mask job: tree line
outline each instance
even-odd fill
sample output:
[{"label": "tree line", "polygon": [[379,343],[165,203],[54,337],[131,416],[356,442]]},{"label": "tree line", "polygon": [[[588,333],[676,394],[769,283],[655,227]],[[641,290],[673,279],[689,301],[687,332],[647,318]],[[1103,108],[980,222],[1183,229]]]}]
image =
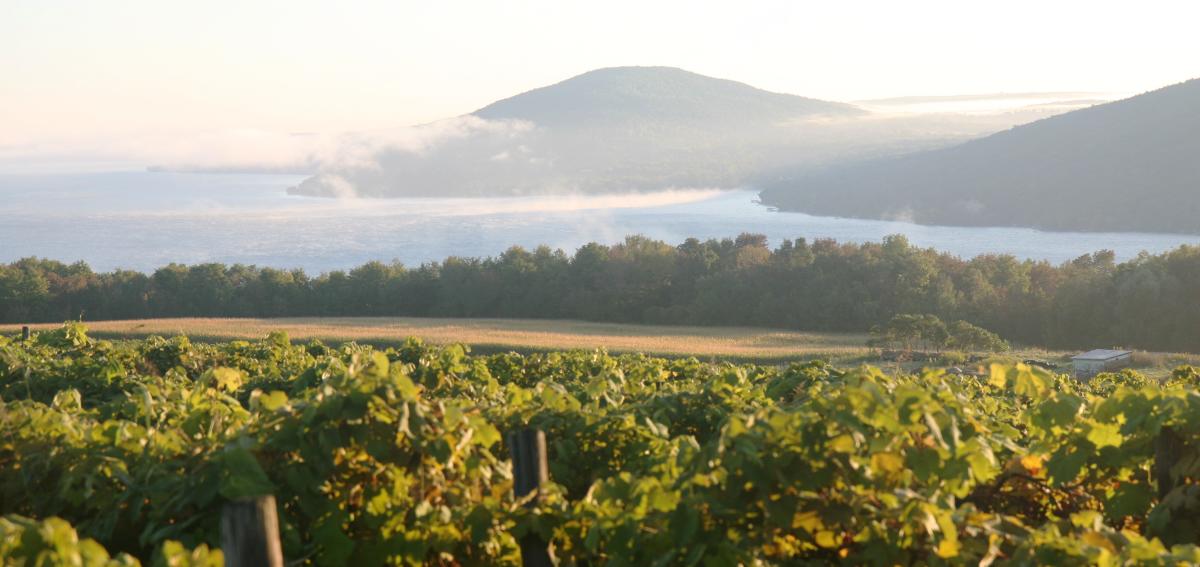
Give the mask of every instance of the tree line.
[{"label": "tree line", "polygon": [[1058,265],[993,253],[966,259],[910,244],[902,235],[859,245],[828,240],[785,240],[772,249],[763,235],[743,234],[735,238],[706,240],[689,239],[677,246],[642,236],[631,236],[616,245],[586,244],[570,255],[544,246],[529,250],[517,246],[489,259],[456,257],[411,267],[395,262],[370,262],[351,270],[309,275],[302,270],[210,263],[188,266],[172,263],[149,274],[125,270],[96,273],[85,264],[30,258],[0,265],[0,321],[12,323],[164,317],[395,316],[559,318],[617,322],[708,325],[752,325],[803,330],[864,332],[903,313],[931,314],[945,321],[966,321],[1015,342],[1061,348],[1124,347],[1200,352],[1200,246],[1185,246],[1160,254],[1145,254],[1118,264],[1111,250],[1092,253]]},{"label": "tree line", "polygon": [[901,314],[895,316],[886,323],[872,327],[870,331],[871,337],[868,341],[868,345],[883,349],[926,350],[952,350],[972,352],[1002,352],[1010,349],[1010,345],[996,334],[966,321],[960,320],[947,324],[935,315],[925,314]]}]

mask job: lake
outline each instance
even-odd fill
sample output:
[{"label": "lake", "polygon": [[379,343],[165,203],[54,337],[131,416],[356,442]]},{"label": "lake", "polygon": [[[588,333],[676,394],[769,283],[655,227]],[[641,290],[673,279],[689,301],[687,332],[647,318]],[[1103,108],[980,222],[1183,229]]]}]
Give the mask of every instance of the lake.
[{"label": "lake", "polygon": [[293,175],[272,175],[123,172],[73,175],[0,175],[0,263],[32,255],[69,262],[83,260],[99,271],[120,268],[149,271],[168,263],[220,262],[303,269],[311,273],[350,268],[371,260],[398,260],[410,266],[451,256],[492,256],[515,244],[531,248],[543,243],[570,252],[586,242],[614,243],[633,233],[677,243],[690,236],[701,238],[733,237],[742,232],[765,233],[773,245],[785,238],[830,238],[851,242],[877,241],[890,234],[905,234],[913,243],[967,257],[985,253],[1007,253],[1020,257],[1062,262],[1092,251],[1111,249],[1123,260],[1143,251],[1160,252],[1187,243],[1200,245],[1200,236],[1135,233],[1057,233],[1028,229],[921,226],[906,223],[823,217],[774,211],[757,204],[752,191],[671,191],[645,195],[460,199],[333,200],[286,195],[286,189],[303,179]]}]

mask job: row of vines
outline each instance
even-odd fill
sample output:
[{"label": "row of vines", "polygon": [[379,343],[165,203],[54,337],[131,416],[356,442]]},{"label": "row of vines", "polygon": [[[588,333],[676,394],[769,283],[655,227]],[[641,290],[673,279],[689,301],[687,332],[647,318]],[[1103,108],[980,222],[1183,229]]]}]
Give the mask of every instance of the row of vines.
[{"label": "row of vines", "polygon": [[[551,542],[562,565],[1023,564],[1168,564],[1200,562],[1200,374],[1186,366],[1161,385],[1132,372],[1103,375],[1086,384],[1023,365],[993,367],[985,378],[935,372],[890,376],[868,367],[845,371],[817,362],[780,367],[720,364],[593,352],[473,356],[459,346],[432,347],[413,340],[385,350],[357,345],[293,344],[281,333],[253,343],[195,344],[182,337],[116,343],[91,339],[81,325],[72,324],[30,338],[0,337],[0,556],[5,564],[220,565],[220,509],[228,499],[270,493],[278,503],[284,554],[289,561],[328,565],[518,565],[518,539],[533,532]],[[529,425],[547,435],[552,484],[534,507],[514,499],[504,433]],[[1171,463],[1155,465],[1165,434],[1177,442]]]}]

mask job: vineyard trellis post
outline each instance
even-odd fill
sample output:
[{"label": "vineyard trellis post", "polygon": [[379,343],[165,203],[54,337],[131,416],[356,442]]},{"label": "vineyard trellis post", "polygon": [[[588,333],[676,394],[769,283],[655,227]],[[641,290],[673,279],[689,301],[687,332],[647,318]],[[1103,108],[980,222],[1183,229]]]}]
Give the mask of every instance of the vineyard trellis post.
[{"label": "vineyard trellis post", "polygon": [[[524,428],[509,434],[508,442],[511,454],[514,482],[514,496],[518,499],[524,498],[537,489],[537,495],[526,505],[533,507],[542,496],[540,488],[549,483],[549,478],[545,434],[540,429]],[[549,567],[555,564],[549,545],[537,534],[528,534],[519,541],[523,567]]]},{"label": "vineyard trellis post", "polygon": [[269,495],[258,497],[226,502],[222,511],[221,526],[221,546],[226,567],[284,567],[280,541],[275,497]]},{"label": "vineyard trellis post", "polygon": [[1182,456],[1184,445],[1183,439],[1170,427],[1163,427],[1155,441],[1155,453],[1153,465],[1159,500],[1162,500],[1174,487],[1171,470]]}]

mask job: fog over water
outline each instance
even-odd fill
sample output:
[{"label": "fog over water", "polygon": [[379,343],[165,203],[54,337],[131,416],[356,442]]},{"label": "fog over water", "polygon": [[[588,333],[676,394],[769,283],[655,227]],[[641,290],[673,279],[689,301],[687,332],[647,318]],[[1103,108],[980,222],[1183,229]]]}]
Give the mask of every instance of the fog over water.
[{"label": "fog over water", "polygon": [[702,239],[732,237],[742,232],[766,233],[774,247],[782,238],[830,238],[852,242],[876,241],[890,234],[905,234],[914,243],[966,257],[984,253],[1005,253],[1059,263],[1099,249],[1114,249],[1119,259],[1129,259],[1141,251],[1160,252],[1185,243],[1200,244],[1200,236],[1134,233],[1058,233],[1015,228],[929,227],[905,223],[821,217],[773,211],[758,204],[753,191],[679,190],[646,194],[555,197],[356,199],[325,199],[286,195],[286,189],[302,181],[302,176],[127,172],[82,175],[0,176],[0,262],[34,255],[69,262],[84,260],[97,270],[121,268],[149,271],[168,263],[221,262],[304,269],[311,273],[354,267],[370,260],[398,260],[410,266],[451,256],[492,256],[515,244],[529,248],[544,244],[570,252],[590,241],[613,243],[638,233],[677,244],[691,235]]}]

